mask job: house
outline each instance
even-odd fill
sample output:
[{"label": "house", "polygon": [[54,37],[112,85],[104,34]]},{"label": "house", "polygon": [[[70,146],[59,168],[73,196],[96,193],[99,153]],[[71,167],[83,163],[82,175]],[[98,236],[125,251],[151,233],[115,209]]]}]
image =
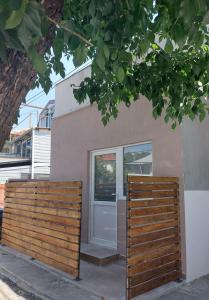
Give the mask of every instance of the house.
[{"label": "house", "polygon": [[23,180],[34,179],[48,179],[50,174],[50,170],[51,140],[51,122],[53,117],[54,109],[54,100],[50,100],[45,107],[41,113],[39,119],[38,126],[33,128],[17,131],[11,132],[10,136],[10,140],[6,142],[0,155],[0,185],[2,191],[0,197],[0,203],[3,203],[3,197],[4,184],[9,180],[19,179]]},{"label": "house", "polygon": [[185,119],[182,125],[173,132],[169,124],[165,124],[163,118],[156,120],[152,117],[152,108],[149,102],[142,96],[128,108],[122,105],[117,119],[109,122],[107,126],[103,126],[96,104],[92,105],[87,100],[79,106],[73,95],[73,85],[78,86],[85,77],[90,75],[91,69],[90,65],[56,85],[55,114],[52,129],[52,151],[51,180],[83,180],[82,235],[82,242],[92,243],[115,249],[120,255],[125,255],[126,249],[126,174],[164,176],[177,176],[180,180],[181,234],[183,271],[188,281],[209,273],[209,254],[208,250],[209,240],[209,143],[209,118],[202,123]]}]

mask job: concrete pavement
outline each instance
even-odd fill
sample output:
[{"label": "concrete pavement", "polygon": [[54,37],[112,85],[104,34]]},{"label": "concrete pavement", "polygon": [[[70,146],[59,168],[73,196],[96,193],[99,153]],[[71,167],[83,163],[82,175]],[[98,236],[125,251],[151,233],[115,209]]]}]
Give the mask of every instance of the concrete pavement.
[{"label": "concrete pavement", "polygon": [[[81,269],[81,276],[83,280],[76,282],[64,273],[56,270],[38,262],[9,248],[0,246],[0,300],[96,300],[100,299],[107,300],[125,300],[125,286],[124,268],[123,264],[106,267],[96,267],[92,265],[84,265]],[[209,300],[209,274],[191,283],[170,283],[134,299],[136,300]],[[120,273],[123,275],[118,279]]]}]

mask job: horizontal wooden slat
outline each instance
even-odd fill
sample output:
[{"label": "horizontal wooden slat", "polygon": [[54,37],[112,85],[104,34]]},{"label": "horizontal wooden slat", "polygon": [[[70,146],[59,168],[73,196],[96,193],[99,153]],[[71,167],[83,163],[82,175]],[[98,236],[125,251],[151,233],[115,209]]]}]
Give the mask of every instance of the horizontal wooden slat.
[{"label": "horizontal wooden slat", "polygon": [[176,228],[166,228],[166,229],[145,234],[139,235],[138,235],[135,237],[129,239],[128,241],[128,245],[129,247],[133,245],[137,245],[138,244],[143,243],[160,239],[167,237],[176,236],[178,232],[178,229]]},{"label": "horizontal wooden slat", "polygon": [[42,213],[52,215],[64,217],[77,218],[77,219],[80,218],[80,212],[78,211],[69,210],[60,208],[54,208],[42,207],[26,205],[11,203],[7,203],[6,201],[5,206],[5,211],[7,208],[18,209],[16,210],[20,209],[23,211],[27,211],[38,213],[41,211]]},{"label": "horizontal wooden slat", "polygon": [[68,265],[74,268],[76,268],[77,264],[77,260],[71,259],[68,257],[61,256],[59,252],[53,252],[49,250],[46,249],[45,248],[43,252],[43,248],[31,243],[21,239],[21,235],[20,235],[13,231],[4,229],[4,231],[7,235],[9,238],[9,236],[14,239],[14,242],[19,245],[25,247],[29,250],[30,250],[34,251],[38,253],[42,253],[44,256],[49,257],[56,261],[66,265],[67,267]]},{"label": "horizontal wooden slat", "polygon": [[45,214],[32,212],[15,209],[15,211],[11,208],[7,208],[9,207],[5,208],[5,213],[9,213],[12,214],[17,215],[34,218],[53,222],[66,225],[79,226],[80,222],[79,219],[69,218],[64,218],[60,216],[52,215]]},{"label": "horizontal wooden slat", "polygon": [[142,283],[152,279],[161,275],[169,273],[175,270],[177,270],[178,266],[178,262],[174,261],[165,265],[162,265],[156,268],[139,274],[130,278],[129,283],[131,286],[135,286]]},{"label": "horizontal wooden slat", "polygon": [[180,275],[180,265],[181,261],[180,250],[179,221],[179,189],[178,178],[174,177],[133,176],[128,176],[128,181],[127,228],[127,273],[128,277],[127,282],[127,290],[128,300],[165,283],[177,279]]},{"label": "horizontal wooden slat", "polygon": [[148,251],[145,253],[138,253],[138,256],[133,256],[129,258],[127,258],[128,266],[130,267],[135,266],[138,264],[151,261],[154,259],[165,256],[172,253],[176,253],[179,252],[179,247],[176,243],[175,245],[171,245],[153,250],[152,251]]},{"label": "horizontal wooden slat", "polygon": [[178,186],[177,183],[156,184],[152,184],[152,183],[150,184],[130,184],[129,187],[129,191],[137,191],[160,190],[176,190]]},{"label": "horizontal wooden slat", "polygon": [[7,188],[7,193],[24,193],[29,194],[33,193],[40,194],[62,194],[66,195],[79,194],[80,196],[81,192],[81,189],[79,188],[65,188],[60,189],[50,188]]},{"label": "horizontal wooden slat", "polygon": [[61,263],[54,260],[48,257],[45,257],[42,253],[38,253],[28,249],[27,248],[16,244],[16,243],[9,241],[5,240],[6,244],[7,245],[23,253],[32,257],[32,258],[40,260],[42,262],[55,268],[57,268],[63,271],[71,274],[72,276],[77,277],[78,277],[78,270],[76,269]]},{"label": "horizontal wooden slat", "polygon": [[15,227],[16,228],[21,228],[26,230],[29,231],[37,232],[50,236],[65,240],[70,242],[77,243],[79,242],[79,238],[78,235],[74,235],[68,234],[50,229],[48,229],[41,227],[37,226],[39,225],[38,222],[35,226],[33,225],[27,224],[27,226],[25,226],[25,223],[21,223],[7,219],[6,219],[3,224],[3,228],[7,228],[8,229]]},{"label": "horizontal wooden slat", "polygon": [[[53,203],[59,203],[59,202],[69,204],[75,205],[76,204],[80,205],[81,201],[81,196],[71,196],[67,198],[65,197],[59,196],[58,198],[54,197],[51,199],[47,199],[49,198],[48,195],[42,195],[45,197],[40,197],[40,195],[37,195],[37,198],[35,194],[33,194],[31,195],[23,198],[19,197],[5,197],[6,199],[5,203],[6,202],[13,202],[13,200],[17,201],[32,200],[39,202],[40,201],[49,201]],[[51,194],[50,196],[52,196]],[[62,204],[58,204],[60,205]]]},{"label": "horizontal wooden slat", "polygon": [[128,257],[130,257],[139,253],[144,253],[142,252],[150,251],[154,249],[158,249],[165,246],[176,244],[176,238],[174,237],[170,237],[166,238],[149,242],[140,244],[134,247],[128,248]]},{"label": "horizontal wooden slat", "polygon": [[[42,248],[42,252],[46,251],[44,250],[46,249],[53,252],[58,253],[63,256],[73,260],[78,261],[79,257],[79,253],[76,251],[74,251],[67,249],[59,247],[59,248],[56,246],[40,240],[32,238],[27,236],[22,235],[20,236],[19,236],[18,240],[26,241],[27,242],[33,244]],[[9,235],[6,236],[6,239],[12,241],[10,242],[14,241],[14,235],[12,235],[12,230],[11,232],[11,236]]]},{"label": "horizontal wooden slat", "polygon": [[40,199],[41,200],[33,199],[28,199],[10,198],[6,198],[6,203],[11,203],[25,205],[29,205],[41,207],[58,208],[62,207],[62,209],[76,210],[80,210],[81,208],[80,204],[78,203],[69,203],[64,201],[62,202],[48,200],[44,200]]},{"label": "horizontal wooden slat", "polygon": [[149,198],[154,198],[171,197],[176,197],[177,195],[177,190],[172,190],[170,191],[150,191],[134,192],[130,191],[129,193],[129,197],[132,199]]},{"label": "horizontal wooden slat", "polygon": [[141,234],[150,232],[155,231],[156,231],[168,228],[175,227],[178,225],[178,221],[176,220],[170,220],[172,221],[168,221],[161,223],[155,223],[150,225],[146,225],[139,227],[132,228],[128,230],[128,233],[129,237],[133,237],[138,235]]},{"label": "horizontal wooden slat", "polygon": [[154,259],[150,260],[146,260],[146,258],[143,258],[145,259],[140,262],[142,263],[135,264],[128,269],[128,277],[132,278],[136,275],[143,272],[154,269],[166,264],[176,261],[178,261],[179,257],[179,253],[177,252],[173,253],[168,253],[164,256],[158,257]]},{"label": "horizontal wooden slat", "polygon": [[136,208],[129,210],[129,215],[130,217],[146,215],[146,216],[150,215],[166,213],[177,212],[177,207],[175,206],[163,206],[159,207],[155,207],[141,208]]},{"label": "horizontal wooden slat", "polygon": [[163,214],[148,216],[136,217],[132,217],[128,219],[128,226],[130,227],[144,224],[144,225],[148,224],[155,223],[163,221],[173,220],[178,218],[178,217],[176,213],[169,213],[167,214]]},{"label": "horizontal wooden slat", "polygon": [[6,195],[6,199],[7,197],[12,198],[17,198],[30,199],[34,199],[51,200],[56,200],[56,201],[60,200],[64,202],[64,201],[71,202],[71,201],[73,202],[78,199],[79,199],[80,202],[80,198],[75,197],[75,194],[69,195],[62,195],[44,194],[37,194],[31,193],[33,194],[25,193],[19,193],[7,192]]},{"label": "horizontal wooden slat", "polygon": [[21,181],[17,182],[11,182],[7,183],[7,187],[9,188],[14,187],[22,188],[27,187],[50,187],[48,186],[53,187],[59,186],[64,187],[81,187],[82,185],[83,184],[79,181],[65,181],[61,182],[53,181],[38,181],[24,182]]},{"label": "horizontal wooden slat", "polygon": [[176,198],[163,198],[161,199],[142,200],[128,201],[128,207],[131,208],[147,207],[158,206],[163,206],[176,204],[177,200]]},{"label": "horizontal wooden slat", "polygon": [[179,181],[178,177],[164,177],[148,176],[128,176],[128,183],[134,182],[135,183],[140,182],[144,183],[145,182],[150,182],[148,183],[152,182],[154,183],[158,182],[156,183],[165,182],[177,182]]},{"label": "horizontal wooden slat", "polygon": [[58,224],[53,222],[37,219],[35,219],[28,217],[12,214],[4,212],[5,222],[5,220],[16,221],[18,222],[16,223],[22,223],[26,227],[30,224],[35,226],[39,226],[43,228],[49,228],[49,229],[58,231],[63,232],[67,234],[70,234],[79,235],[79,231],[80,231],[79,227],[74,227],[74,226]]},{"label": "horizontal wooden slat", "polygon": [[6,185],[6,194],[2,230],[2,242],[45,263],[69,273],[75,277],[79,277],[80,236],[82,193],[82,183],[77,181],[71,182],[32,181],[30,182],[11,182]]},{"label": "horizontal wooden slat", "polygon": [[19,234],[20,237],[23,233],[26,236],[36,239],[41,240],[39,241],[44,241],[50,244],[54,245],[58,247],[62,247],[73,251],[77,251],[78,249],[78,244],[74,243],[70,243],[64,240],[49,236],[44,235],[44,234],[28,231],[24,231],[23,229],[17,229],[16,227],[14,232],[14,227],[10,228],[10,230],[4,229],[4,227],[3,226],[2,233],[3,233],[2,237],[2,241],[4,244],[4,240],[9,231],[11,235],[11,232],[18,234]]},{"label": "horizontal wooden slat", "polygon": [[172,272],[168,274],[163,275],[146,282],[134,287],[129,289],[129,295],[128,299],[134,298],[136,296],[144,293],[150,290],[172,281],[176,280],[179,276],[179,272],[175,270],[175,271]]}]

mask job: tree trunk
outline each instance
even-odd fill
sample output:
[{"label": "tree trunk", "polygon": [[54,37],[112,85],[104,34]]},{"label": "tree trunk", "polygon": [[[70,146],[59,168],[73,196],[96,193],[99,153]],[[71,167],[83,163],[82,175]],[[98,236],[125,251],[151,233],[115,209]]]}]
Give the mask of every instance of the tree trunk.
[{"label": "tree trunk", "polygon": [[[14,122],[16,114],[19,108],[22,101],[26,96],[32,85],[36,77],[36,73],[27,57],[22,53],[17,51],[9,50],[8,53],[8,59],[7,63],[2,63],[0,60],[0,151],[4,144],[6,139],[8,138]],[[61,17],[63,5],[63,0],[46,0],[42,2],[47,15],[57,21]],[[54,25],[50,25],[48,37],[43,40],[39,43],[38,48],[39,53],[44,54],[51,46],[53,39],[54,29]]]}]

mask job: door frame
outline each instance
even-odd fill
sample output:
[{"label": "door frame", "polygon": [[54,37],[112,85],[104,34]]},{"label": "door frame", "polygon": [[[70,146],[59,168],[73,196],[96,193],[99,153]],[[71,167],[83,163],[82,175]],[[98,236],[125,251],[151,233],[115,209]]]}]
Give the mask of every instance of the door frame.
[{"label": "door frame", "polygon": [[[121,161],[117,159],[121,154],[120,153],[120,147],[114,147],[112,148],[102,149],[98,150],[94,150],[90,152],[90,191],[89,212],[89,242],[108,247],[113,249],[117,249],[117,203],[119,195],[118,185],[120,178],[120,167],[118,162]],[[94,208],[94,191],[95,183],[94,179],[95,173],[95,156],[100,155],[107,154],[111,154],[109,153],[114,153],[116,154],[116,201],[111,203],[111,202],[106,203],[105,201],[96,201],[97,205],[103,205],[114,206],[116,209],[116,243],[107,243],[104,239],[104,242],[100,242],[102,241],[97,239],[93,238],[93,230],[94,222],[93,218]]]}]

